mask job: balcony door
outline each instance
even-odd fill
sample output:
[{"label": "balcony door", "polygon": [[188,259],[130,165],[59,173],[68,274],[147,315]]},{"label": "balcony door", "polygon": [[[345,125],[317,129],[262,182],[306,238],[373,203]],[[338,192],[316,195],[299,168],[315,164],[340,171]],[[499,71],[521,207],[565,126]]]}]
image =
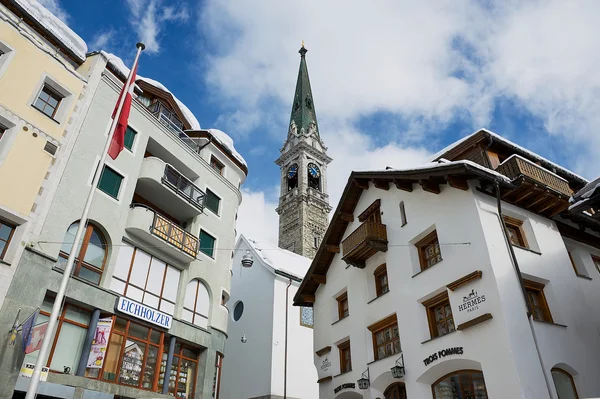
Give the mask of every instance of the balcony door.
[{"label": "balcony door", "polygon": [[384,393],[385,399],[407,399],[405,388],[404,384],[400,383],[398,383],[388,387]]}]

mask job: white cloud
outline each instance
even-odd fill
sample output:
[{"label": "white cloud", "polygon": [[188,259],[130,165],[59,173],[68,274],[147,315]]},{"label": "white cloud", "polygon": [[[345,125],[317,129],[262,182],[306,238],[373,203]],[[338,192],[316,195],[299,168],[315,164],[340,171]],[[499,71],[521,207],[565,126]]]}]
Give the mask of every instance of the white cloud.
[{"label": "white cloud", "polygon": [[115,30],[107,30],[109,31],[99,32],[88,45],[89,48],[93,50],[107,50],[113,41],[115,34]]},{"label": "white cloud", "polygon": [[68,13],[63,9],[58,0],[37,0],[40,4],[50,11],[54,15],[65,23],[68,23],[70,17]]},{"label": "white cloud", "polygon": [[265,197],[265,191],[255,191],[248,189],[242,189],[243,200],[238,211],[238,220],[236,226],[237,234],[243,234],[248,238],[259,240],[263,240],[277,245],[278,229],[278,216],[275,210],[278,203]]}]

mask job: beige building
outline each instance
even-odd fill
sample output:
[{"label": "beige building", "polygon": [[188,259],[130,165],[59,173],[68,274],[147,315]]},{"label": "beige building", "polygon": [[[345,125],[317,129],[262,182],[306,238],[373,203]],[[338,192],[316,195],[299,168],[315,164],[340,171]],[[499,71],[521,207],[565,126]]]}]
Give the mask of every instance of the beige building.
[{"label": "beige building", "polygon": [[36,2],[25,0],[0,0],[0,271],[0,304],[2,303],[28,236],[44,218],[46,208],[64,167],[62,159],[66,157],[80,118],[86,108],[84,92],[87,86],[85,56],[87,48],[83,40]]}]

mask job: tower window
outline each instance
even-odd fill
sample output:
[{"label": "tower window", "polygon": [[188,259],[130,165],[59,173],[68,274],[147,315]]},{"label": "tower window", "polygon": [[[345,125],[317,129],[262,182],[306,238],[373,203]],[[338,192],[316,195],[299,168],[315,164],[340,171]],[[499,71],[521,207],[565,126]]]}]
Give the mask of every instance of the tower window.
[{"label": "tower window", "polygon": [[315,234],[314,237],[314,248],[318,248],[320,244],[320,236],[317,234]]},{"label": "tower window", "polygon": [[308,186],[313,189],[320,191],[321,189],[321,180],[321,173],[319,168],[316,164],[312,163],[308,163]]},{"label": "tower window", "polygon": [[292,190],[298,186],[298,164],[294,164],[289,167],[287,174],[287,177],[288,191]]}]

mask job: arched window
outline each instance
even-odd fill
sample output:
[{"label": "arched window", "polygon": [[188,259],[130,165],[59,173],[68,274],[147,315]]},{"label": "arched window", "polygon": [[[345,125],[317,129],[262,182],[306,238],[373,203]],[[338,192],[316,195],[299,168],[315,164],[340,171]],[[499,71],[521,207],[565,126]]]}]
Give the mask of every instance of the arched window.
[{"label": "arched window", "polygon": [[308,186],[313,189],[320,191],[321,189],[321,173],[319,167],[314,163],[309,163],[307,168],[308,170]]},{"label": "arched window", "polygon": [[204,328],[207,328],[208,322],[208,317],[210,302],[209,294],[207,289],[203,283],[196,278],[188,283],[184,300],[183,319],[191,323]]},{"label": "arched window", "polygon": [[[98,285],[107,259],[107,241],[99,229],[95,225],[88,223],[83,234],[83,238],[76,257],[73,270],[73,275],[81,278]],[[74,222],[68,229],[63,241],[59,256],[57,266],[64,269],[74,241],[79,224],[79,222]]]},{"label": "arched window", "polygon": [[458,399],[467,398],[488,399],[484,378],[482,372],[477,370],[460,370],[447,375],[435,382],[432,387],[434,399]]},{"label": "arched window", "polygon": [[298,164],[294,164],[289,167],[289,168],[287,172],[287,179],[288,191],[292,190],[298,186]]},{"label": "arched window", "polygon": [[553,368],[551,371],[556,390],[558,395],[558,399],[579,399],[572,376],[571,374],[564,370],[559,368]]}]

